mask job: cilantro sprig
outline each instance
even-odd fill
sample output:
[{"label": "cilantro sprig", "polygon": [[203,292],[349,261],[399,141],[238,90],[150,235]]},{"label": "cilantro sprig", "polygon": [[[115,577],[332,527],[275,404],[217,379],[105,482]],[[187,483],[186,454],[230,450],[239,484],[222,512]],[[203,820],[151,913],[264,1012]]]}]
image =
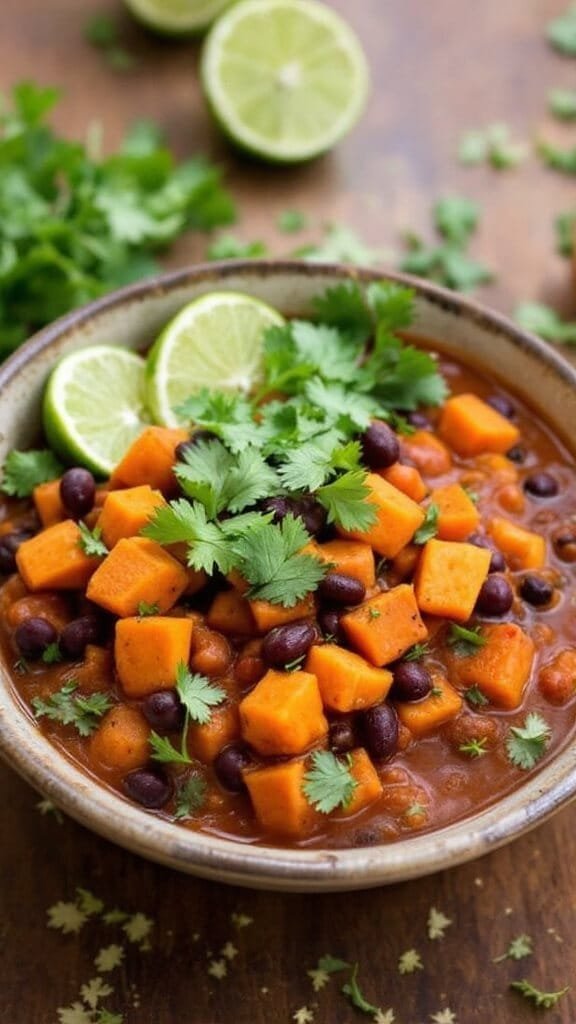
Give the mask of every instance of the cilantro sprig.
[{"label": "cilantro sprig", "polygon": [[553,992],[545,992],[539,989],[526,979],[512,982],[509,987],[513,990],[517,991],[527,999],[533,1002],[537,1008],[548,1009],[554,1007],[563,996],[569,991],[570,987],[566,986],[560,990]]},{"label": "cilantro sprig", "polygon": [[457,657],[468,657],[473,655],[487,643],[486,637],[482,635],[480,625],[469,629],[451,622],[448,639],[448,643]]},{"label": "cilantro sprig", "polygon": [[52,694],[46,699],[34,697],[31,702],[36,718],[46,717],[50,720],[65,726],[70,725],[74,726],[79,734],[84,737],[89,736],[97,727],[100,719],[112,705],[110,699],[106,694],[98,692],[86,696],[78,693],[78,682],[70,681],[62,686],[60,690]]},{"label": "cilantro sprig", "polygon": [[227,692],[202,675],[190,672],[186,665],[182,662],[177,666],[176,679],[176,690],[185,710],[185,718],[181,736],[180,749],[176,748],[169,739],[153,731],[149,739],[152,759],[164,763],[173,763],[185,765],[192,763],[187,747],[188,730],[191,722],[201,725],[207,724],[210,720],[213,709],[225,700]]},{"label": "cilantro sprig", "polygon": [[523,726],[511,726],[506,743],[506,749],[507,755],[512,764],[523,770],[530,770],[541,759],[545,752],[551,737],[551,729],[548,723],[536,711],[527,715]]},{"label": "cilantro sprig", "polygon": [[79,522],[79,526],[80,536],[78,540],[78,545],[85,554],[90,557],[105,557],[110,552],[102,539],[102,528],[96,525],[92,531],[84,522]]},{"label": "cilantro sprig", "polygon": [[292,607],[309,592],[315,589],[328,570],[328,565],[308,554],[302,554],[301,550],[308,541],[309,536],[301,520],[287,514],[280,524],[256,523],[235,541],[233,546],[241,573],[250,586],[248,594],[251,598],[279,603],[288,608]]},{"label": "cilantro sprig", "polygon": [[349,765],[346,761],[340,760],[332,753],[328,751],[315,751],[311,757],[312,767],[305,773],[303,791],[306,798],[313,807],[322,814],[329,814],[338,807],[346,807],[350,802],[357,784],[351,773]]},{"label": "cilantro sprig", "polygon": [[63,472],[63,467],[51,450],[32,450],[26,451],[12,450],[4,462],[2,482],[0,488],[5,494],[19,498],[29,497],[36,486],[58,478]]},{"label": "cilantro sprig", "polygon": [[494,279],[492,272],[469,256],[468,247],[479,223],[480,211],[476,204],[464,197],[450,196],[437,201],[432,211],[434,226],[440,237],[439,244],[428,245],[415,233],[406,233],[405,240],[407,251],[400,263],[400,269],[432,280],[459,291],[467,292]]}]

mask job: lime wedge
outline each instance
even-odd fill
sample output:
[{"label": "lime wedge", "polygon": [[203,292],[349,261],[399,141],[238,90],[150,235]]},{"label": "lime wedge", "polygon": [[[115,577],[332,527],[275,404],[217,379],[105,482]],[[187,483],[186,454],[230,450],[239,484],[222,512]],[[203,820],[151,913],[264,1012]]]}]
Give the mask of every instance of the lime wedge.
[{"label": "lime wedge", "polygon": [[185,35],[203,31],[208,27],[220,13],[232,4],[236,0],[125,0],[126,4],[134,16],[148,27],[162,34],[169,35]]},{"label": "lime wedge", "polygon": [[214,115],[227,135],[242,147],[266,159],[281,162],[293,162],[309,159],[327,150],[351,128],[361,113],[368,92],[368,69],[363,51],[356,37],[343,19],[326,6],[313,0],[242,0],[219,19],[206,40],[201,71],[203,88]]},{"label": "lime wedge", "polygon": [[180,422],[174,410],[189,396],[202,388],[249,393],[260,378],[263,337],[266,328],[285,323],[280,314],[266,304],[247,295],[230,292],[213,292],[203,296],[184,307],[166,327],[150,350],[146,371],[148,405],[156,422],[168,426],[176,426]]},{"label": "lime wedge", "polygon": [[147,416],[144,403],[145,360],[129,350],[111,346],[97,345],[73,352],[59,362],[50,376],[45,394],[43,408],[43,425],[49,444],[65,461],[80,463],[99,475],[106,476],[110,474],[131,443],[146,425]]}]

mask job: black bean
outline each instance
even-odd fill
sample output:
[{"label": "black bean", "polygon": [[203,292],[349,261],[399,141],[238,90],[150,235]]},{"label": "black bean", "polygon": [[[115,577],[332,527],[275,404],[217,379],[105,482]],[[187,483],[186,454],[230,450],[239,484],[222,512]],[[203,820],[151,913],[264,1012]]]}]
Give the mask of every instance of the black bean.
[{"label": "black bean", "polygon": [[318,622],[324,636],[333,638],[336,640],[342,640],[342,631],[340,625],[340,612],[335,609],[324,609],[319,612],[318,617]]},{"label": "black bean", "polygon": [[525,462],[527,455],[526,451],[521,445],[516,445],[510,448],[506,454],[508,459],[513,462],[517,464],[522,464]]},{"label": "black bean", "polygon": [[288,514],[297,515],[298,505],[298,500],[282,496],[277,496],[263,499],[259,504],[262,511],[273,513],[272,523],[279,524]]},{"label": "black bean", "polygon": [[390,692],[391,699],[401,701],[417,701],[428,695],[432,688],[432,679],[430,673],[421,663],[408,661],[397,664],[393,669],[393,682]]},{"label": "black bean", "polygon": [[432,425],[428,417],[424,413],[417,411],[413,411],[406,414],[406,419],[411,426],[418,430],[424,430],[429,431]]},{"label": "black bean", "polygon": [[545,498],[555,497],[558,494],[559,486],[557,481],[552,474],[545,472],[538,472],[527,477],[524,481],[524,490],[529,494],[536,497]]},{"label": "black bean", "polygon": [[15,572],[17,568],[15,556],[19,546],[33,535],[32,531],[16,531],[4,535],[0,540],[0,574],[8,575]]},{"label": "black bean", "polygon": [[333,721],[330,725],[329,730],[329,745],[331,750],[337,754],[343,754],[348,752],[356,746],[356,742],[354,730],[351,722],[346,719]]},{"label": "black bean", "polygon": [[388,425],[380,421],[373,421],[360,438],[364,460],[370,469],[386,469],[398,460],[400,453],[400,444],[397,436]]},{"label": "black bean", "polygon": [[185,717],[185,709],[175,689],[168,689],[154,692],[148,695],[142,705],[142,712],[153,729],[163,732],[173,732],[183,728]]},{"label": "black bean", "polygon": [[553,597],[554,589],[552,585],[546,580],[534,574],[528,574],[523,579],[520,586],[520,595],[526,602],[536,607],[543,606],[549,604]]},{"label": "black bean", "polygon": [[238,744],[234,744],[223,748],[216,757],[213,763],[213,769],[220,784],[226,789],[232,792],[242,792],[245,788],[245,783],[242,771],[249,766],[251,760],[246,748]]},{"label": "black bean", "polygon": [[60,497],[66,511],[73,518],[78,519],[90,512],[94,505],[96,485],[93,475],[86,469],[79,467],[75,467],[66,471],[63,475],[60,482]]},{"label": "black bean", "polygon": [[35,660],[40,658],[49,645],[56,642],[58,638],[57,631],[49,621],[41,617],[30,617],[19,624],[14,633],[14,640],[22,656],[28,660]]},{"label": "black bean", "polygon": [[310,622],[300,621],[276,627],[267,634],[262,644],[262,654],[267,663],[272,666],[281,667],[303,657],[317,638],[317,631]]},{"label": "black bean", "polygon": [[512,588],[504,576],[494,574],[488,577],[484,582],[479,593],[476,604],[476,609],[479,613],[492,617],[499,617],[509,612],[513,604],[514,596]]},{"label": "black bean", "polygon": [[312,536],[316,536],[324,530],[327,520],[327,512],[325,508],[311,496],[300,499],[295,514],[301,517],[307,530]]},{"label": "black bean", "polygon": [[382,760],[392,755],[397,748],[399,729],[398,718],[394,709],[389,704],[381,704],[362,712],[359,716],[359,724],[367,751],[375,760]]},{"label": "black bean", "polygon": [[576,530],[569,528],[560,528],[559,532],[554,536],[553,541],[555,551],[558,557],[563,561],[570,563],[576,562]]},{"label": "black bean", "polygon": [[507,396],[501,395],[491,395],[486,400],[487,404],[489,405],[507,419],[513,419],[515,415],[515,407],[511,400]]},{"label": "black bean", "polygon": [[160,767],[152,766],[148,768],[135,770],[126,775],[123,780],[123,786],[128,796],[136,802],[149,809],[158,809],[164,806],[170,798],[172,789],[170,781],[164,771]]},{"label": "black bean", "polygon": [[67,624],[62,631],[60,641],[62,653],[67,657],[73,660],[81,660],[84,656],[87,645],[98,643],[102,635],[101,623],[96,616],[84,616]]},{"label": "black bean", "polygon": [[489,573],[500,572],[504,572],[506,568],[506,562],[502,553],[494,548],[492,543],[489,539],[478,533],[474,533],[468,538],[468,542],[474,545],[491,551],[491,559],[488,571]]},{"label": "black bean", "polygon": [[343,573],[331,572],[318,585],[318,594],[321,600],[334,605],[343,606],[356,605],[362,603],[366,594],[366,587],[359,579]]}]

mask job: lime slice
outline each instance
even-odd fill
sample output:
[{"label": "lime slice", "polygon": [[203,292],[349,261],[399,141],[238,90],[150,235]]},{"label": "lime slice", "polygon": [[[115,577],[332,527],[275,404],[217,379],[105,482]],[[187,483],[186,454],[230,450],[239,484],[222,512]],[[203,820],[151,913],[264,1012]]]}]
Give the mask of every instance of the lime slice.
[{"label": "lime slice", "polygon": [[171,35],[184,35],[200,32],[207,28],[221,12],[231,5],[236,0],[125,0],[126,4],[134,16],[150,28],[162,34]]},{"label": "lime slice", "polygon": [[354,125],[364,105],[368,88],[368,71],[365,57],[357,38],[342,18],[325,5],[311,0],[243,0],[223,15],[211,31],[206,41],[202,59],[202,83],[208,102],[224,131],[238,144],[263,158],[280,162],[303,161],[326,151]]},{"label": "lime slice", "polygon": [[247,295],[230,292],[213,292],[203,296],[184,307],[166,327],[153,346],[149,354],[146,372],[148,405],[156,422],[168,426],[176,426],[180,421],[173,410],[189,396],[203,388],[223,391],[249,393],[260,378],[263,337],[266,328],[285,323],[280,314],[266,304]]},{"label": "lime slice", "polygon": [[50,376],[45,394],[43,408],[43,425],[49,444],[65,461],[80,463],[99,475],[108,476],[120,460],[133,440],[139,435],[146,424],[147,416],[144,403],[144,385],[145,363],[143,358],[128,350],[111,346],[97,345],[74,351],[59,362]]}]

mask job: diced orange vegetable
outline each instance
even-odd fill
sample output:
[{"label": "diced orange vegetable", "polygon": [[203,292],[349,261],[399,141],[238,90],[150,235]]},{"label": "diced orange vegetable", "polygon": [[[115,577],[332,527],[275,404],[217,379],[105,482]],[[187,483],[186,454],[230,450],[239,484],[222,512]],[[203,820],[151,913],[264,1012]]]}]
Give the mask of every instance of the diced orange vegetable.
[{"label": "diced orange vegetable", "polygon": [[422,552],[422,546],[414,544],[409,544],[399,552],[397,556],[392,560],[392,564],[396,577],[399,582],[403,581],[414,574],[418,561]]},{"label": "diced orange vegetable", "polygon": [[403,440],[403,450],[421,473],[426,477],[434,477],[443,475],[451,469],[452,463],[451,455],[446,446],[435,434],[425,430],[419,430]]},{"label": "diced orange vegetable", "polygon": [[437,527],[437,535],[439,539],[449,541],[463,541],[478,527],[480,516],[477,508],[464,489],[458,484],[451,484],[431,491],[430,502],[438,508],[439,512]]},{"label": "diced orange vegetable", "polygon": [[113,488],[132,487],[146,484],[167,494],[174,492],[177,486],[173,471],[175,460],[175,450],[178,444],[188,439],[189,435],[187,430],[178,428],[174,429],[156,426],[150,426],[134,441],[112,474],[109,485]]},{"label": "diced orange vegetable", "polygon": [[439,424],[439,433],[455,452],[463,456],[473,456],[485,452],[505,453],[519,440],[520,432],[512,422],[473,393],[463,393],[448,399],[442,409]]},{"label": "diced orange vegetable", "polygon": [[433,685],[432,691],[427,697],[415,702],[404,702],[396,704],[396,709],[402,724],[409,729],[413,736],[420,737],[432,731],[457,716],[463,706],[463,700],[455,688],[440,674],[434,673],[432,681]]},{"label": "diced orange vegetable", "polygon": [[66,671],[66,680],[77,682],[79,691],[83,694],[109,690],[113,667],[113,655],[110,649],[90,644],[85,647],[84,657],[79,663],[71,664],[70,669]]},{"label": "diced orange vegetable", "polygon": [[416,571],[415,584],[416,599],[421,612],[425,614],[442,616],[461,622],[467,621],[472,613],[482,585],[488,574],[491,557],[490,551],[470,544],[431,539],[425,546]]},{"label": "diced orange vegetable", "polygon": [[479,469],[486,475],[492,478],[496,477],[503,482],[515,482],[518,478],[518,471],[513,462],[504,455],[492,453],[483,453],[476,457],[475,462]]},{"label": "diced orange vegetable", "polygon": [[100,563],[102,559],[86,556],[80,545],[81,534],[77,524],[71,520],[65,520],[46,529],[21,544],[16,553],[16,560],[19,571],[28,589],[33,591],[54,589],[79,590],[84,588]]},{"label": "diced orange vegetable", "polygon": [[9,607],[5,617],[10,628],[14,629],[28,619],[38,617],[46,619],[59,632],[70,622],[72,617],[69,603],[63,595],[51,592],[42,592],[35,594],[27,594],[13,602]]},{"label": "diced orange vegetable", "polygon": [[420,503],[427,495],[428,489],[418,469],[414,466],[406,465],[400,462],[396,462],[388,468],[379,472],[382,477],[413,500]]},{"label": "diced orange vegetable", "polygon": [[370,545],[362,541],[346,540],[333,540],[317,546],[318,552],[318,557],[323,561],[332,563],[334,567],[333,571],[345,574],[359,580],[368,590],[375,585],[375,563],[373,551]]},{"label": "diced orange vegetable", "polygon": [[143,697],[157,690],[174,688],[176,681],[177,666],[181,663],[188,665],[193,625],[190,619],[174,617],[149,616],[120,619],[116,624],[114,652],[117,672],[124,691],[131,698]]},{"label": "diced orange vegetable", "polygon": [[149,742],[150,728],[141,712],[121,703],[107,712],[90,741],[90,751],[92,758],[108,768],[126,772],[142,767],[148,761],[150,754]]},{"label": "diced orange vegetable", "polygon": [[188,579],[186,569],[155,542],[139,536],[120,540],[101,564],[90,581],[86,596],[95,603],[121,617],[136,616],[140,602],[156,604],[160,613],[164,613],[172,607],[187,587]]},{"label": "diced orange vegetable", "polygon": [[297,671],[290,673],[270,670],[240,704],[240,718],[243,738],[259,752],[265,756],[287,756],[301,754],[327,735],[328,724],[324,716],[319,686],[315,676],[307,672]]},{"label": "diced orange vegetable", "polygon": [[104,502],[98,524],[102,532],[102,538],[107,547],[111,548],[121,539],[138,535],[140,531],[148,522],[158,507],[166,504],[164,497],[158,490],[154,490],[148,485],[142,485],[122,490],[115,490],[109,492]]},{"label": "diced orange vegetable", "polygon": [[255,631],[255,625],[249,602],[235,590],[231,589],[217,594],[212,603],[207,615],[207,623],[211,628],[230,635],[253,635]]},{"label": "diced orange vegetable", "polygon": [[374,665],[379,666],[385,665],[397,659],[413,645],[426,639],[429,633],[421,618],[416,601],[413,586],[401,584],[376,596],[340,618],[340,623],[351,643],[361,655]]},{"label": "diced orange vegetable", "polygon": [[322,817],[305,798],[303,788],[306,766],[302,759],[268,767],[252,769],[243,773],[257,820],[262,828],[269,832],[294,839],[303,838],[310,835]]},{"label": "diced orange vegetable", "polygon": [[334,644],[324,644],[311,646],[305,665],[306,671],[316,676],[324,706],[334,711],[341,712],[355,711],[372,706],[385,698],[392,684],[392,674],[387,670],[374,667],[363,658],[356,654]]},{"label": "diced orange vegetable", "polygon": [[239,729],[239,719],[237,705],[230,703],[213,709],[209,720],[206,724],[200,725],[192,723],[189,728],[187,742],[189,754],[206,764],[210,764],[222,749],[238,737]]},{"label": "diced orange vegetable", "polygon": [[337,810],[333,816],[337,818],[349,817],[358,813],[376,800],[382,795],[383,787],[377,772],[366,751],[362,748],[357,748],[350,752],[350,772],[356,783],[351,800],[346,806]]},{"label": "diced orange vegetable", "polygon": [[42,525],[45,528],[53,525],[66,519],[68,515],[64,507],[60,497],[60,479],[56,479],[39,485],[34,488],[33,495],[34,504]]},{"label": "diced orange vegetable", "polygon": [[500,487],[495,492],[495,496],[501,509],[509,513],[519,515],[524,512],[526,505],[526,499],[523,490],[515,483],[507,483]]},{"label": "diced orange vegetable", "polygon": [[368,500],[377,507],[378,517],[374,525],[365,531],[338,531],[344,536],[369,543],[377,553],[388,558],[393,558],[411,539],[424,520],[426,514],[419,505],[377,474],[369,473],[366,482],[371,491]]},{"label": "diced orange vegetable", "polygon": [[490,701],[500,707],[511,710],[520,705],[524,689],[530,676],[534,655],[534,642],[516,623],[500,623],[483,626],[481,633],[486,642],[484,646],[479,648],[470,656],[462,657],[452,654],[450,661],[450,676],[457,684],[464,687],[477,686]]},{"label": "diced orange vegetable", "polygon": [[541,569],[546,563],[546,543],[545,538],[538,534],[528,530],[504,518],[496,517],[489,523],[489,531],[497,546],[505,556],[512,570]]},{"label": "diced orange vegetable", "polygon": [[277,626],[314,615],[315,607],[313,597],[311,593],[291,608],[261,600],[250,600],[249,605],[258,631],[264,633]]}]

